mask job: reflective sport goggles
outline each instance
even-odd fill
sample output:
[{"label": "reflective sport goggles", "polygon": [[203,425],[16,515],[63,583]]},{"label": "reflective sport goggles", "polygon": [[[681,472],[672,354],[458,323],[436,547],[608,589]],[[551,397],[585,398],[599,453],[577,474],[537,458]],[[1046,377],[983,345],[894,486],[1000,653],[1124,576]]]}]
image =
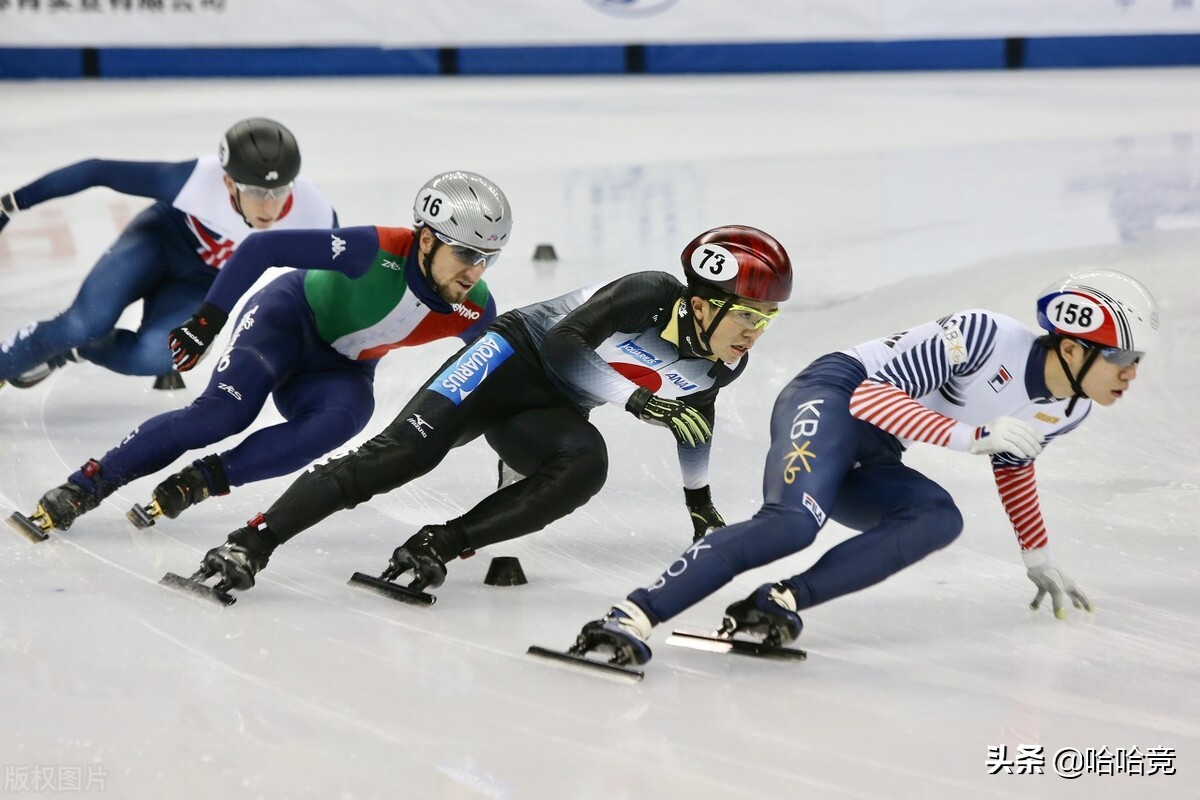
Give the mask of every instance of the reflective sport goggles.
[{"label": "reflective sport goggles", "polygon": [[[724,317],[732,319],[747,330],[756,330],[764,328],[781,313],[779,308],[766,312],[760,310],[756,308],[735,303],[730,303]],[[709,303],[718,308],[726,308],[727,301],[719,299],[708,299]]]},{"label": "reflective sport goggles", "polygon": [[469,246],[445,236],[439,232],[433,231],[435,236],[442,242],[450,247],[452,254],[460,261],[472,266],[483,265],[485,269],[493,265],[500,256],[500,250],[485,251]]},{"label": "reflective sport goggles", "polygon": [[1090,343],[1081,342],[1086,348],[1098,351],[1099,355],[1108,362],[1120,368],[1127,368],[1138,363],[1146,354],[1142,351],[1129,350],[1113,347],[1104,348]]},{"label": "reflective sport goggles", "polygon": [[253,199],[261,201],[271,199],[284,199],[292,193],[293,189],[293,183],[289,183],[283,186],[272,188],[261,187],[243,184],[234,182],[239,192]]}]

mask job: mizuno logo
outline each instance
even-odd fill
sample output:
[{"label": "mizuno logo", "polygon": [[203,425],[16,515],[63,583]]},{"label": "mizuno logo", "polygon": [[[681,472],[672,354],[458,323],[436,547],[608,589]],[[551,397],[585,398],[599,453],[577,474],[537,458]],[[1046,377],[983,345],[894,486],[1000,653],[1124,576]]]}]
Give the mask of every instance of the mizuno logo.
[{"label": "mizuno logo", "polygon": [[332,259],[336,259],[340,255],[346,251],[346,242],[335,234],[331,234],[332,242]]},{"label": "mizuno logo", "polygon": [[427,435],[423,427],[432,430],[433,426],[422,418],[419,414],[414,414],[406,420],[415,428],[422,438],[427,438]]}]

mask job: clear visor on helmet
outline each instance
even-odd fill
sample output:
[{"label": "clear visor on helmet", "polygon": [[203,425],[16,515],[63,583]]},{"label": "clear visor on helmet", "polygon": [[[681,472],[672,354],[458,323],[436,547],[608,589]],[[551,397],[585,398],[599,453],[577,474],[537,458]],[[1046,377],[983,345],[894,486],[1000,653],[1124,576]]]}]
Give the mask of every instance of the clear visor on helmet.
[{"label": "clear visor on helmet", "polygon": [[449,247],[455,258],[462,262],[472,266],[481,265],[485,268],[492,266],[500,256],[500,250],[485,251],[464,244],[448,237],[434,230],[434,235],[442,242]]},{"label": "clear visor on helmet", "polygon": [[[756,330],[766,328],[779,314],[781,310],[777,307],[772,310],[766,311],[734,302],[729,304],[724,318],[731,319],[747,330]],[[711,299],[707,301],[718,309],[727,307],[727,301],[720,299]]]},{"label": "clear visor on helmet", "polygon": [[1130,350],[1113,347],[1101,347],[1091,343],[1079,341],[1086,348],[1098,351],[1101,358],[1117,367],[1126,368],[1139,363],[1146,353],[1142,351]]},{"label": "clear visor on helmet", "polygon": [[291,182],[283,186],[272,188],[259,187],[235,182],[235,185],[239,192],[248,197],[257,200],[262,201],[273,199],[283,200],[290,196],[293,190],[293,183]]}]

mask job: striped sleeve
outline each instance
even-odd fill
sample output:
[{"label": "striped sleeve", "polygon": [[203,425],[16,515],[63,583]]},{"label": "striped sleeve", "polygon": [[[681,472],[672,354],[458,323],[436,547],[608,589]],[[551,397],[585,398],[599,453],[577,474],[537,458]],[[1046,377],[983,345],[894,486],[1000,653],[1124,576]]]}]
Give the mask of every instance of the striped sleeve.
[{"label": "striped sleeve", "polygon": [[850,411],[853,416],[890,433],[899,438],[964,450],[974,436],[974,428],[923,406],[901,389],[891,384],[868,379],[859,385],[850,398]]},{"label": "striped sleeve", "polygon": [[1048,545],[1048,535],[1041,512],[1037,490],[1034,465],[1029,463],[1016,467],[998,466],[994,468],[994,475],[1001,500],[1013,526],[1022,551],[1042,548]]}]

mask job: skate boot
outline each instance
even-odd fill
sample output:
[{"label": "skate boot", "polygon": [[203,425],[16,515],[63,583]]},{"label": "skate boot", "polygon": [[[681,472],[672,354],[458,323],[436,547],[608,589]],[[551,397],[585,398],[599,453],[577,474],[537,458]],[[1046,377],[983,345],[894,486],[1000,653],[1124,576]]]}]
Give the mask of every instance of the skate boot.
[{"label": "skate boot", "polygon": [[765,644],[777,647],[795,640],[803,630],[803,622],[797,613],[795,595],[782,583],[762,585],[748,597],[729,606],[726,610],[721,633],[728,635],[739,632],[762,638]]},{"label": "skate boot", "polygon": [[153,384],[153,389],[161,391],[173,391],[185,389],[186,385],[178,372],[173,370],[156,377]]},{"label": "skate boot", "polygon": [[30,388],[44,381],[55,370],[61,368],[70,362],[80,362],[84,360],[73,347],[67,353],[53,357],[46,362],[36,366],[18,375],[8,379],[8,383],[16,388],[25,389]]},{"label": "skate boot", "polygon": [[161,515],[174,520],[187,508],[201,502],[210,496],[227,494],[230,488],[221,463],[217,455],[209,455],[167,478],[154,489],[151,500],[145,507],[136,505],[127,512],[127,517],[137,528],[145,528],[155,524],[155,519]]},{"label": "skate boot", "polygon": [[394,551],[388,567],[380,577],[387,581],[394,581],[399,575],[411,570],[415,576],[408,588],[420,591],[429,588],[438,588],[444,583],[447,571],[446,562],[460,555],[466,547],[459,546],[462,537],[445,525],[425,526]]},{"label": "skate boot", "polygon": [[231,588],[244,592],[255,585],[255,575],[265,568],[273,551],[273,535],[264,525],[257,527],[251,525],[231,533],[224,544],[207,552],[198,575],[202,581],[214,575],[220,575],[220,580],[214,588],[218,592],[228,592]]},{"label": "skate boot", "polygon": [[628,664],[642,665],[651,659],[651,651],[647,643],[652,627],[651,621],[641,609],[630,601],[623,601],[613,607],[604,618],[586,623],[580,632],[573,650],[582,654],[595,650],[612,652],[613,656],[609,663],[621,666]]},{"label": "skate boot", "polygon": [[79,516],[98,507],[102,499],[112,493],[116,489],[100,477],[100,464],[94,460],[89,460],[81,469],[69,477],[67,482],[45,493],[39,502],[36,510],[29,518],[17,511],[9,517],[8,522],[16,530],[34,541],[44,541],[50,529],[66,531]]}]

